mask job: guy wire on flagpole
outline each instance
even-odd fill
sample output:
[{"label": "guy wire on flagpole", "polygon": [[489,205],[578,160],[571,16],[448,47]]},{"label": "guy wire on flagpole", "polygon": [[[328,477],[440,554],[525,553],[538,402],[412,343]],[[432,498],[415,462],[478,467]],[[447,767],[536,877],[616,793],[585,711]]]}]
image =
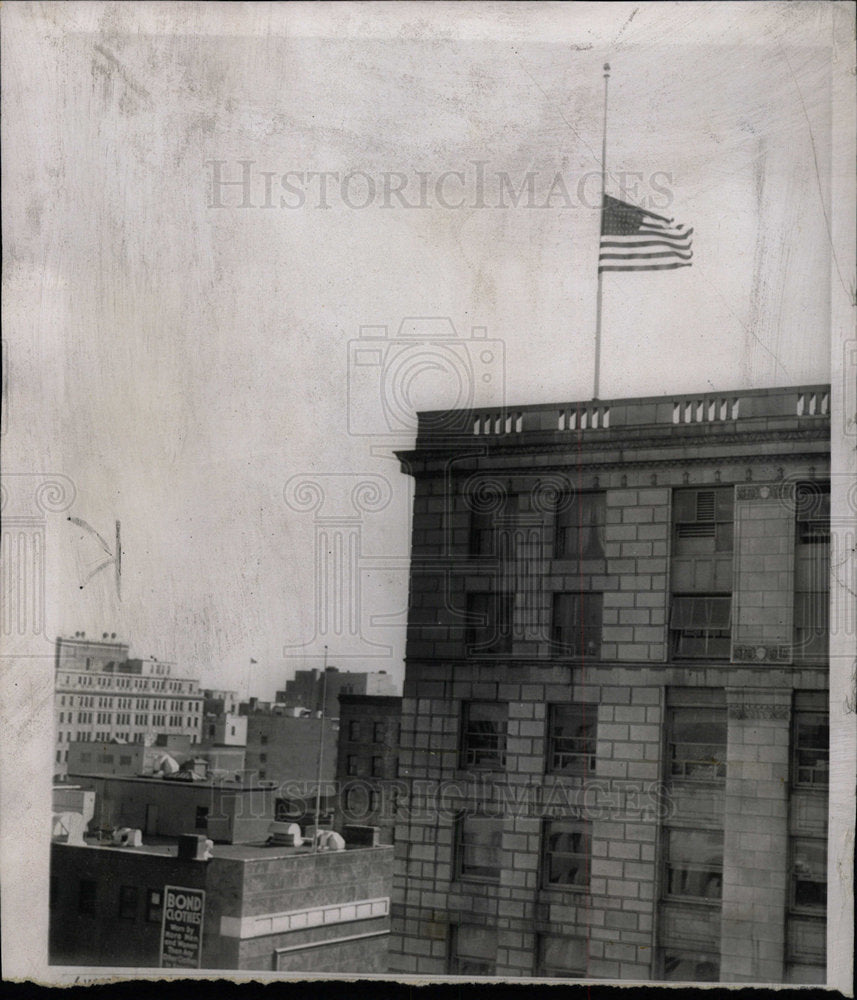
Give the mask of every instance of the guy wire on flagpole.
[{"label": "guy wire on flagpole", "polygon": [[[606,192],[606,158],[607,136],[608,87],[610,71],[610,63],[604,63],[604,98],[603,131],[601,171],[601,207],[599,229],[599,248],[600,246],[600,228],[603,224]],[[593,399],[597,401],[599,394],[599,378],[601,343],[602,287],[603,273],[599,265],[597,281],[596,323],[595,344],[594,379],[594,388]]]}]

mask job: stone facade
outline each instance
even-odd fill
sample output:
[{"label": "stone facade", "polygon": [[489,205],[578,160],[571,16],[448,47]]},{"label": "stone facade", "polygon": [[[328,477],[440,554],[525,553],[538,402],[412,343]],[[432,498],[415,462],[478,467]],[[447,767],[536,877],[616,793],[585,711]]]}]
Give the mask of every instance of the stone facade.
[{"label": "stone facade", "polygon": [[[442,413],[424,416],[415,449],[398,457],[415,482],[409,619],[399,775],[403,795],[396,823],[392,969],[401,973],[747,982],[824,981],[823,909],[816,840],[796,834],[796,801],[812,814],[825,795],[823,705],[828,685],[826,621],[805,641],[807,601],[798,601],[795,570],[799,545],[827,548],[822,515],[805,531],[799,510],[801,490],[824,495],[829,466],[828,389],[819,387],[538,407],[502,412],[479,411],[447,423],[469,431],[447,434]],[[796,709],[804,695],[818,699],[806,718]]]}]

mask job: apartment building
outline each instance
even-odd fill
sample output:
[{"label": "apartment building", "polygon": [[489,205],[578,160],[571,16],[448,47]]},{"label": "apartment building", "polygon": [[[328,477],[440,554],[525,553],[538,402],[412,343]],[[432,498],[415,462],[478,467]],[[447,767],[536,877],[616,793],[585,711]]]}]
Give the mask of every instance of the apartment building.
[{"label": "apartment building", "polygon": [[854,541],[852,528],[830,522],[828,386],[806,387],[421,414],[415,448],[398,456],[415,483],[412,554],[399,780],[406,790],[396,817],[391,968],[401,973],[722,982],[824,982],[828,744],[828,629],[845,626],[828,618],[829,564]]},{"label": "apartment building", "polygon": [[334,825],[339,830],[350,824],[367,825],[379,828],[381,843],[393,843],[396,803],[399,787],[396,782],[401,731],[401,697],[339,694],[339,734],[336,765],[337,803]]}]

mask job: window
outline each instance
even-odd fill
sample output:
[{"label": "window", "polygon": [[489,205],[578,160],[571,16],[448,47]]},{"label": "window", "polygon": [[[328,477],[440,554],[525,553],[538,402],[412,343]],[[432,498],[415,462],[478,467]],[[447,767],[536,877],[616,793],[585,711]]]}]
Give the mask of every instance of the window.
[{"label": "window", "polygon": [[497,931],[480,924],[460,924],[450,927],[449,968],[449,975],[487,976],[494,975],[495,969],[497,942]]},{"label": "window", "polygon": [[385,735],[385,727],[383,722],[375,722],[373,728],[373,742],[378,743],[383,743]]},{"label": "window", "polygon": [[379,756],[373,756],[371,770],[372,776],[379,777],[383,776],[384,765],[383,757]]},{"label": "window", "polygon": [[461,768],[486,769],[502,769],[505,765],[505,758],[508,708],[507,703],[473,701],[462,703],[462,723],[460,764]]},{"label": "window", "polygon": [[545,823],[543,840],[544,848],[544,885],[552,887],[562,887],[567,889],[584,890],[589,884],[589,874],[591,854],[591,833],[590,824],[583,820],[552,820]]},{"label": "window", "polygon": [[554,704],[549,707],[549,719],[547,769],[549,773],[572,774],[594,774],[596,763],[597,705],[580,704]]},{"label": "window", "polygon": [[138,888],[135,886],[126,886],[120,886],[119,893],[119,918],[126,920],[136,920],[138,897]]},{"label": "window", "polygon": [[720,974],[720,955],[710,950],[710,943],[700,942],[699,949],[667,947],[663,949],[661,960],[662,966],[662,977],[665,981],[684,982],[718,982]]},{"label": "window", "polygon": [[260,744],[265,746],[268,742],[268,735],[266,734],[261,734],[260,737]]},{"label": "window", "polygon": [[79,883],[78,900],[78,913],[82,915],[94,916],[96,912],[96,881],[89,879],[81,879]]},{"label": "window", "polygon": [[719,552],[733,552],[733,487],[708,489],[676,490],[674,494],[674,554],[683,556],[710,555]]},{"label": "window", "polygon": [[206,831],[209,810],[208,807],[202,806],[196,806],[195,823],[195,829],[199,831]]},{"label": "window", "polygon": [[731,600],[733,557],[733,487],[679,490],[673,493],[673,542],[671,564],[672,607],[669,624],[672,656],[681,659],[729,659],[731,654]]},{"label": "window", "polygon": [[579,493],[575,494],[561,494],[558,499],[556,510],[555,554],[557,558],[584,560],[604,558],[604,533],[606,517],[606,501],[604,493]]},{"label": "window", "polygon": [[723,842],[723,830],[673,828],[665,831],[666,889],[668,895],[715,901],[720,901],[722,893]]},{"label": "window", "polygon": [[829,483],[799,484],[796,493],[796,511],[794,645],[795,659],[799,661],[826,660],[829,648],[830,503]]},{"label": "window", "polygon": [[132,762],[132,757],[129,755],[120,755],[119,760],[119,764],[123,766],[130,766]]},{"label": "window", "polygon": [[512,631],[514,595],[510,593],[492,592],[470,593],[467,598],[467,610],[469,622],[466,632],[466,642],[478,653],[509,653],[512,649]]},{"label": "window", "polygon": [[673,656],[684,659],[729,659],[731,654],[731,597],[712,595],[673,595],[670,628]]},{"label": "window", "polygon": [[793,784],[800,786],[825,787],[829,785],[829,718],[825,703],[826,695],[822,693],[808,692],[800,692],[796,694],[793,716]]},{"label": "window", "polygon": [[794,838],[792,842],[791,875],[791,905],[794,910],[822,913],[826,912],[827,892],[827,858],[826,841],[822,838]]},{"label": "window", "polygon": [[798,527],[798,541],[802,544],[816,544],[827,545],[830,541],[830,482],[811,482],[798,484],[795,494],[796,520]]},{"label": "window", "polygon": [[545,934],[537,936],[537,976],[571,978],[585,975],[587,967],[587,944],[584,938],[569,937]]},{"label": "window", "polygon": [[[826,922],[824,918],[799,917],[790,915],[787,921],[787,961],[804,965],[820,965],[819,976],[812,981],[823,983],[825,978],[826,942]],[[795,981],[789,977],[788,982]]]},{"label": "window", "polygon": [[727,731],[727,715],[725,707],[687,705],[670,707],[668,717],[668,766],[671,779],[685,779],[697,781],[722,781],[726,775]]},{"label": "window", "polygon": [[470,526],[470,554],[478,556],[508,556],[510,529],[514,528],[518,506],[518,495],[508,493],[498,484],[488,481],[482,485],[478,496],[467,498],[472,506]]},{"label": "window", "polygon": [[347,774],[351,776],[356,776],[358,773],[358,759],[356,755],[348,755],[346,759],[347,767]]},{"label": "window", "polygon": [[464,814],[457,819],[455,837],[457,870],[458,878],[488,881],[499,881],[501,869],[501,850],[503,826],[503,819],[476,815]]},{"label": "window", "polygon": [[162,918],[163,899],[161,889],[148,888],[147,891],[147,897],[146,918],[147,922],[161,922]]},{"label": "window", "polygon": [[360,737],[360,724],[359,720],[350,720],[348,727],[348,739],[352,741],[359,741]]},{"label": "window", "polygon": [[553,599],[553,615],[552,640],[554,644],[554,651],[557,655],[565,656],[597,658],[600,654],[603,598],[601,593],[555,593]]}]

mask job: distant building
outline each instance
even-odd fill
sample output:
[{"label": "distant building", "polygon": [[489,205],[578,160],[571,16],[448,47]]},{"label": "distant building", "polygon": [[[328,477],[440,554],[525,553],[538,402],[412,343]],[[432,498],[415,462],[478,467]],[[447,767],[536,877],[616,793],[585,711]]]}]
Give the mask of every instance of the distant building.
[{"label": "distant building", "polygon": [[[249,774],[254,774],[261,780],[277,782],[289,781],[306,786],[317,782],[320,751],[322,755],[322,781],[332,784],[336,773],[336,757],[339,726],[335,718],[298,717],[272,714],[255,714],[247,717],[246,768]],[[321,741],[322,727],[325,735]]]},{"label": "distant building", "polygon": [[[53,843],[51,851],[49,957],[50,964],[157,968],[160,964],[162,925],[168,885],[200,897],[201,968],[330,973],[355,972],[380,974],[387,971],[392,855],[390,846],[311,853],[311,847],[267,846],[263,836],[254,844],[214,845],[212,858],[203,861],[203,853],[183,850],[194,837],[133,847]],[[192,947],[181,958],[194,968],[197,964]]]},{"label": "distant building", "polygon": [[57,638],[55,676],[55,773],[65,774],[68,755],[68,744],[72,741],[103,743],[121,740],[128,744],[143,744],[154,739],[155,733],[184,734],[194,743],[200,741],[202,722],[202,700],[197,680],[177,676],[175,665],[153,659],[128,658],[129,647],[105,633],[100,641],[86,639],[84,632],[73,638]]},{"label": "distant building", "polygon": [[[318,669],[297,671],[294,678],[287,681],[284,690],[276,692],[276,702],[288,707],[304,707],[314,712],[324,710],[327,717],[335,717],[338,711],[339,694],[357,694],[377,696],[396,696],[398,692],[391,676],[384,671],[372,672],[357,672],[341,671],[335,667],[328,667],[326,672]],[[322,707],[323,690],[325,701]]]},{"label": "distant building", "polygon": [[409,796],[396,827],[392,969],[404,973],[727,982],[822,983],[825,979],[830,573],[854,546],[853,522],[830,525],[830,387],[811,386],[421,414],[415,448],[399,456],[414,481],[413,543],[399,776]]},{"label": "distant building", "polygon": [[270,786],[238,782],[204,780],[190,771],[180,777],[133,777],[96,774],[78,774],[69,777],[77,787],[95,791],[95,812],[89,832],[104,832],[121,827],[141,830],[144,836],[174,837],[191,833],[203,834],[216,842],[231,843],[251,842],[266,838],[270,823],[275,819],[277,790]]},{"label": "distant building", "polygon": [[215,715],[206,715],[204,720],[203,737],[207,742],[214,745],[240,747],[247,744],[248,721],[247,716],[234,713],[226,713]]},{"label": "distant building", "polygon": [[217,715],[237,713],[240,699],[237,692],[229,690],[203,689],[203,715]]},{"label": "distant building", "polygon": [[161,734],[151,745],[117,743],[113,742],[95,744],[85,741],[72,741],[67,746],[67,771],[68,775],[97,774],[132,776],[152,775],[172,768],[170,762],[183,767],[193,761],[205,761],[206,776],[225,777],[245,776],[245,752],[243,746],[218,745],[207,742],[192,744],[189,736]]},{"label": "distant building", "polygon": [[338,794],[335,821],[335,829],[343,829],[350,824],[363,824],[381,829],[381,843],[392,844],[395,825],[396,784],[401,725],[401,697],[339,694],[339,733],[336,772]]}]

